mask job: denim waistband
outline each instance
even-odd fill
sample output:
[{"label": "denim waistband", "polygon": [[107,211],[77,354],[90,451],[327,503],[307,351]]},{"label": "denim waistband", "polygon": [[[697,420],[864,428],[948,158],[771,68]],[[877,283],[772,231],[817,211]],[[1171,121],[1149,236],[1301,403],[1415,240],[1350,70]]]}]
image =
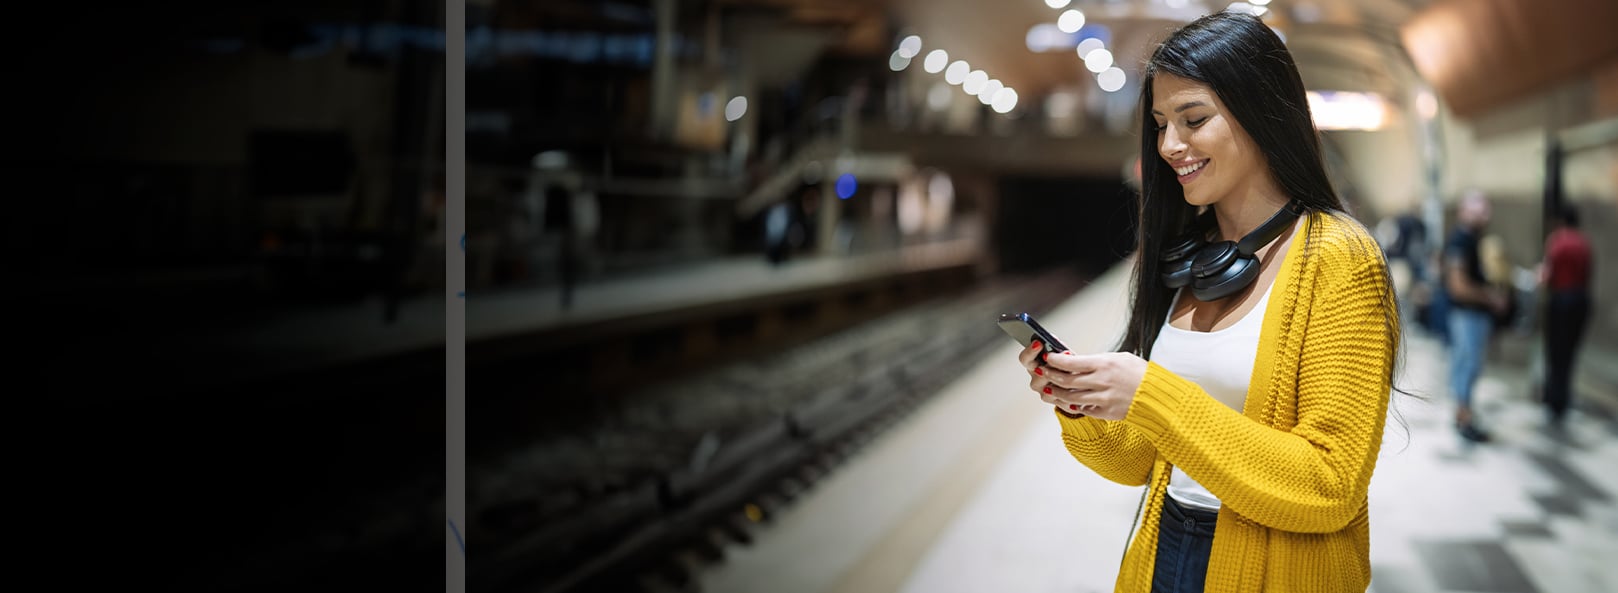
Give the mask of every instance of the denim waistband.
[{"label": "denim waistband", "polygon": [[1218,512],[1183,505],[1177,501],[1165,491],[1164,496],[1163,515],[1164,523],[1169,523],[1178,531],[1187,532],[1200,537],[1212,538],[1218,516]]}]

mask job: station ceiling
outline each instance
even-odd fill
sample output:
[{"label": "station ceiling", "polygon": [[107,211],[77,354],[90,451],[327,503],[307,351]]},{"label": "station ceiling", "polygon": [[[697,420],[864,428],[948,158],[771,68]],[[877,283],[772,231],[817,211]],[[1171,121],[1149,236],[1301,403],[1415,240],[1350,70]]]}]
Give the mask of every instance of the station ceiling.
[{"label": "station ceiling", "polygon": [[[1610,0],[1563,0],[1555,3],[1530,0],[1270,0],[1265,19],[1286,37],[1310,88],[1388,93],[1401,92],[1417,75],[1431,82],[1440,98],[1464,116],[1506,103],[1547,85],[1561,83],[1618,63],[1618,36],[1605,29],[1618,20],[1618,3]],[[917,35],[923,39],[922,55],[939,47],[1015,89],[1025,100],[1062,88],[1094,88],[1093,76],[1073,52],[1034,53],[1024,42],[1031,27],[1056,22],[1063,11],[1075,9],[1084,12],[1086,24],[1106,26],[1113,40],[1108,45],[1117,65],[1133,76],[1153,45],[1173,28],[1196,17],[1232,5],[1224,0],[809,0],[715,0],[718,7],[774,11],[796,26],[833,32],[826,52],[883,60],[902,36]],[[777,76],[786,75],[781,68],[761,68]]]}]

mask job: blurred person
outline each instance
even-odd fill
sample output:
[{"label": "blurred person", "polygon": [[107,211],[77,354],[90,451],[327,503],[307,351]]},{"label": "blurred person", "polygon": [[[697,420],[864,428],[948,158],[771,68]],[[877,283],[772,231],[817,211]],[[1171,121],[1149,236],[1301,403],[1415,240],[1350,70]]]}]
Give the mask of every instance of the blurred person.
[{"label": "blurred person", "polygon": [[[1425,223],[1413,213],[1406,212],[1396,216],[1383,219],[1376,228],[1378,241],[1384,246],[1384,254],[1391,263],[1403,260],[1408,277],[1396,279],[1396,288],[1401,296],[1401,315],[1408,309],[1405,302],[1412,295],[1423,295],[1426,291],[1426,260],[1429,256]],[[1415,305],[1430,301],[1430,297],[1422,297]]]},{"label": "blurred person", "polygon": [[1416,213],[1406,213],[1398,217],[1399,240],[1400,246],[1398,257],[1404,259],[1410,267],[1413,284],[1418,286],[1426,284],[1429,280],[1427,273],[1427,262],[1431,255],[1426,224]]},{"label": "blurred person", "polygon": [[1425,223],[1420,217],[1413,213],[1407,213],[1400,216],[1398,222],[1400,231],[1401,251],[1400,256],[1406,260],[1411,268],[1412,277],[1415,284],[1422,285],[1429,281],[1426,264],[1431,255],[1428,242],[1427,228]]},{"label": "blurred person", "polygon": [[1130,319],[1119,351],[1084,355],[1027,348],[1018,356],[1043,402],[1053,405],[1065,447],[1079,462],[1111,481],[1146,488],[1140,529],[1126,552],[1114,590],[1127,593],[1246,590],[1364,592],[1370,583],[1368,489],[1382,441],[1401,336],[1396,299],[1385,256],[1369,230],[1346,212],[1325,171],[1320,141],[1294,59],[1274,32],[1251,15],[1218,12],[1183,26],[1155,49],[1141,78],[1142,185]]},{"label": "blurred person", "polygon": [[1516,268],[1506,251],[1504,240],[1497,234],[1490,233],[1483,236],[1479,243],[1479,253],[1485,279],[1489,286],[1503,294],[1507,304],[1504,309],[1493,314],[1493,331],[1500,332],[1508,329],[1513,325],[1519,306],[1519,300],[1516,295],[1513,272]]},{"label": "blurred person", "polygon": [[1444,248],[1443,277],[1449,308],[1448,314],[1450,367],[1450,389],[1457,402],[1455,425],[1460,436],[1472,442],[1488,442],[1490,435],[1478,425],[1472,405],[1473,390],[1486,358],[1488,344],[1498,316],[1507,313],[1510,305],[1509,292],[1489,282],[1484,270],[1484,261],[1480,248],[1481,239],[1490,220],[1491,212],[1489,202],[1481,192],[1474,189],[1463,195],[1457,214],[1457,228]]},{"label": "blurred person", "polygon": [[1539,282],[1549,292],[1545,333],[1546,373],[1544,399],[1548,421],[1552,428],[1561,428],[1572,398],[1572,369],[1590,314],[1593,262],[1593,251],[1587,237],[1580,231],[1578,210],[1569,204],[1559,211],[1556,229],[1547,237],[1544,262],[1540,266]]},{"label": "blurred person", "polygon": [[547,230],[559,233],[560,251],[558,265],[561,287],[561,305],[564,310],[571,308],[578,275],[579,261],[577,245],[577,233],[572,194],[558,184],[550,184],[545,191],[545,226]]},{"label": "blurred person", "polygon": [[789,201],[783,201],[775,204],[766,210],[765,223],[765,251],[766,259],[773,265],[778,266],[784,262],[791,247],[790,232],[795,222]]},{"label": "blurred person", "polygon": [[819,191],[813,187],[803,189],[799,199],[788,198],[776,203],[766,210],[764,219],[765,231],[765,253],[767,261],[776,267],[788,260],[794,253],[808,250],[812,228],[807,211],[819,200]]}]

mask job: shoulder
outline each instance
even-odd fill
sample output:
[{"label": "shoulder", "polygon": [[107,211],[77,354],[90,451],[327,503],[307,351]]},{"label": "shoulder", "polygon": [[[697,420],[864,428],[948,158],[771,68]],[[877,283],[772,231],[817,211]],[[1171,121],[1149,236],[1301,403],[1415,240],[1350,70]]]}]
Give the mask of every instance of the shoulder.
[{"label": "shoulder", "polygon": [[1360,221],[1345,213],[1337,212],[1318,211],[1312,213],[1309,223],[1308,249],[1311,259],[1320,258],[1321,263],[1334,267],[1356,268],[1362,265],[1385,265],[1384,253],[1374,236]]},{"label": "shoulder", "polygon": [[1587,235],[1581,231],[1572,229],[1559,229],[1553,232],[1553,235],[1559,234],[1562,241],[1580,247],[1588,247],[1589,243]]},{"label": "shoulder", "polygon": [[1338,304],[1386,302],[1393,290],[1386,257],[1374,237],[1363,224],[1348,214],[1340,212],[1316,212],[1311,215],[1309,235],[1306,244],[1307,259],[1302,266],[1314,284],[1311,298],[1317,301],[1328,301]]},{"label": "shoulder", "polygon": [[1564,255],[1572,252],[1577,253],[1590,251],[1591,247],[1586,237],[1579,233],[1562,229],[1558,229],[1551,234],[1547,240],[1547,254]]},{"label": "shoulder", "polygon": [[1579,248],[1583,251],[1589,252],[1593,250],[1593,246],[1589,240],[1588,236],[1581,232],[1577,232],[1575,235],[1575,241]]}]

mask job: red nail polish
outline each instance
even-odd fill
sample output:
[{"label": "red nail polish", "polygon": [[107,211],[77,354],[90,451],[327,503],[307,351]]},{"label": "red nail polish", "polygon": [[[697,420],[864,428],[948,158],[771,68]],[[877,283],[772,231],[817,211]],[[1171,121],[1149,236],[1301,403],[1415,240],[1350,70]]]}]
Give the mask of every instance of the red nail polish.
[{"label": "red nail polish", "polygon": [[1042,348],[1042,342],[1038,340],[1034,340],[1031,344],[1031,349],[1038,349]]},{"label": "red nail polish", "polygon": [[1079,408],[1079,406],[1075,404],[1070,404],[1069,406],[1070,410],[1077,411]]},{"label": "red nail polish", "polygon": [[1048,386],[1043,389],[1044,394],[1052,394],[1052,389]]},{"label": "red nail polish", "polygon": [[1037,367],[1034,371],[1036,375],[1043,375],[1043,371],[1041,367]]},{"label": "red nail polish", "polygon": [[1070,350],[1062,352],[1066,355],[1072,355],[1072,353]]}]

